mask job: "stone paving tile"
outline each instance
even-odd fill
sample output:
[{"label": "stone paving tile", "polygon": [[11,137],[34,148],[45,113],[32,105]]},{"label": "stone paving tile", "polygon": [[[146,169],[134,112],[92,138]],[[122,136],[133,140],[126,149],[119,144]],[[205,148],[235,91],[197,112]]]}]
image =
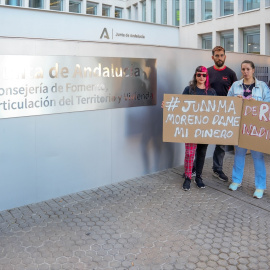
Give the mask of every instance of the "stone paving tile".
[{"label": "stone paving tile", "polygon": [[[223,182],[212,176],[212,162],[208,159],[204,170],[204,174],[203,178],[207,181],[204,182],[210,187],[233,197],[239,200],[242,200],[248,203],[264,209],[270,211],[270,192],[266,190],[263,198],[259,200],[257,199],[251,198],[255,190],[254,177],[254,169],[251,154],[247,155],[243,180],[242,186],[235,192],[228,190],[228,187],[231,181],[227,182]],[[224,167],[224,171],[229,177],[231,180],[231,174],[233,163],[234,154],[229,153],[225,155]],[[267,172],[267,188],[270,189],[270,166],[269,168],[270,160],[270,155],[265,155],[265,160]],[[177,168],[174,170],[179,172],[180,173],[184,170],[181,168]]]},{"label": "stone paving tile", "polygon": [[[181,188],[183,167],[175,168],[127,181],[77,193],[35,204],[0,212],[0,270],[85,269],[115,269],[119,270],[148,269],[201,269],[206,270],[229,269],[270,269],[270,198],[268,193],[260,201],[252,198],[254,187],[254,172],[251,156],[247,155],[246,169],[243,186],[239,191],[233,192],[228,190],[229,183],[220,182],[211,174],[212,159],[207,159],[203,176],[207,187],[200,191],[193,182],[191,191],[185,193]],[[223,169],[229,176],[233,163],[233,155],[227,153]],[[270,161],[269,156],[265,155],[268,174]]]}]

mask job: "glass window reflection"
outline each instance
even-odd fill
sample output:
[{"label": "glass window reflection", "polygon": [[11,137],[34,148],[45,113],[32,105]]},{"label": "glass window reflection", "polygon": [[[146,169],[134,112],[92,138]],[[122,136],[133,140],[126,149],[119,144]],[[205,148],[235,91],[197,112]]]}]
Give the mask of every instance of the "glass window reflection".
[{"label": "glass window reflection", "polygon": [[212,0],[202,0],[202,20],[207,20],[212,19]]},{"label": "glass window reflection", "polygon": [[186,3],[186,24],[189,24],[194,23],[194,18],[195,14],[194,7],[194,0],[187,0]]},{"label": "glass window reflection", "polygon": [[260,8],[260,0],[243,0],[243,11],[247,11],[249,10],[256,9]]},{"label": "glass window reflection", "polygon": [[248,30],[244,31],[244,52],[249,53],[260,54],[260,34],[259,29],[257,30]]},{"label": "glass window reflection", "polygon": [[223,16],[230,15],[234,13],[234,1],[232,0],[221,0],[220,5],[220,15]]}]

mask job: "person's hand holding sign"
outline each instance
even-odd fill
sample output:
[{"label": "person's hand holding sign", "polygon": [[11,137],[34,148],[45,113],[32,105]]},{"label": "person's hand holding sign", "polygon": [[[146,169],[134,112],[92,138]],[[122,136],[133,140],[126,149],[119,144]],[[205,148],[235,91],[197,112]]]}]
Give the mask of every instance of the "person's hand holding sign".
[{"label": "person's hand holding sign", "polygon": [[164,107],[164,101],[163,99],[161,106],[162,110]]}]

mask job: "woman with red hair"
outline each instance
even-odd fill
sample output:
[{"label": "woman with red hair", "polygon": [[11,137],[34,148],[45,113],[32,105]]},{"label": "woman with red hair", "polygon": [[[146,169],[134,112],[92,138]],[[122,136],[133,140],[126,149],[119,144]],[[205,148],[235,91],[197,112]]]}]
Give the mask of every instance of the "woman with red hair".
[{"label": "woman with red hair", "polygon": [[[206,144],[185,143],[185,159],[184,163],[185,175],[185,179],[183,185],[183,190],[187,191],[190,190],[190,186],[192,175],[192,170],[196,149],[197,147],[197,154],[195,168],[196,166],[196,173],[195,182],[198,188],[205,188],[202,177],[201,177],[204,164],[205,160],[205,157],[208,145]],[[214,89],[210,88],[209,78],[207,68],[203,66],[198,66],[196,69],[192,79],[187,87],[184,89],[183,94],[196,95],[217,95]]]}]

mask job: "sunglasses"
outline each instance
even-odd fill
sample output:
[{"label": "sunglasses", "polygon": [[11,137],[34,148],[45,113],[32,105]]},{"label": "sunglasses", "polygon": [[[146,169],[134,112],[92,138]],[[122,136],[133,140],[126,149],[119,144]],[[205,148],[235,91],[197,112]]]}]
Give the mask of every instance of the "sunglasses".
[{"label": "sunglasses", "polygon": [[206,74],[198,74],[197,72],[196,77],[202,77],[200,76],[206,77],[208,75]]}]

